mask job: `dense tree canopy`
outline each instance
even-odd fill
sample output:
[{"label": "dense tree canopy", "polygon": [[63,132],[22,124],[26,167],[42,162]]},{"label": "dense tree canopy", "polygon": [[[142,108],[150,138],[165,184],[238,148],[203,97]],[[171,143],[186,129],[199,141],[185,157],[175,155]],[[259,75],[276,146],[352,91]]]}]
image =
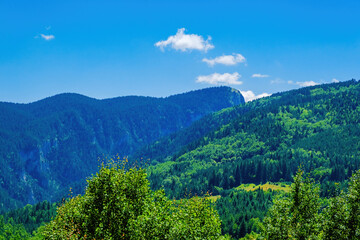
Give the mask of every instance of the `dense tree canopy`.
[{"label": "dense tree canopy", "polygon": [[4,221],[8,223],[12,222],[12,225],[16,224],[20,224],[24,226],[26,230],[29,234],[33,233],[39,226],[43,224],[51,221],[56,214],[56,210],[57,204],[55,203],[50,204],[48,201],[44,201],[38,203],[34,205],[29,204],[22,208],[12,210],[8,212],[3,215]]},{"label": "dense tree canopy", "polygon": [[314,178],[322,183],[320,195],[325,196],[332,193],[335,188],[334,182],[341,182],[349,178],[353,172],[360,168],[360,147],[358,143],[360,139],[360,83],[353,81],[344,83],[316,86],[279,94],[231,109],[242,113],[234,117],[231,122],[221,127],[184,148],[167,161],[156,165],[149,168],[149,176],[152,188],[156,189],[163,186],[168,196],[180,198],[188,191],[199,194],[208,191],[218,194],[225,190],[231,189],[243,183],[264,183],[268,181],[277,182],[291,181],[292,177],[300,165],[308,172],[312,171]]},{"label": "dense tree canopy", "polygon": [[67,200],[65,204],[58,208],[58,213],[55,219],[46,226],[41,233],[47,239],[217,239],[221,238],[221,223],[218,214],[208,198],[195,197],[179,201],[169,200],[161,190],[154,192],[150,190],[145,170],[133,168],[125,171],[124,167],[113,166],[102,167],[97,175],[89,180],[86,193]]},{"label": "dense tree canopy", "polygon": [[349,182],[349,187],[347,192],[341,192],[336,196],[328,199],[328,204],[321,207],[321,200],[319,196],[319,186],[315,184],[312,180],[303,176],[303,172],[299,171],[295,177],[291,192],[289,196],[280,198],[275,200],[273,205],[270,209],[267,216],[264,220],[261,234],[264,239],[271,240],[279,240],[294,239],[298,240],[315,239],[322,239],[326,240],[335,239],[339,240],[346,239],[360,239],[360,169],[351,178]]},{"label": "dense tree canopy", "polygon": [[[353,175],[360,167],[360,82],[353,80],[346,82],[310,87],[277,94],[239,106],[223,110],[200,120],[190,127],[146,147],[141,150],[154,160],[146,171],[153,192],[149,188],[147,180],[141,180],[145,170],[125,171],[119,175],[110,168],[103,170],[90,182],[85,195],[68,200],[64,206],[59,208],[58,215],[52,223],[39,229],[37,233],[79,236],[119,236],[111,222],[121,225],[121,232],[125,236],[131,235],[140,238],[151,238],[196,236],[191,225],[202,226],[195,218],[184,218],[182,214],[192,216],[189,209],[197,209],[203,206],[210,206],[207,213],[216,224],[210,227],[217,235],[219,219],[212,214],[215,207],[222,222],[221,234],[230,234],[235,240],[244,237],[248,239],[262,238],[275,239],[358,239],[359,226],[359,193],[358,174]],[[14,214],[6,214],[3,223],[16,228],[18,223],[31,223],[25,226],[27,231],[30,225],[34,227],[48,214],[33,214],[29,209],[22,211],[25,215],[19,218]],[[138,189],[124,188],[127,174],[142,187]],[[215,195],[211,199],[217,201],[210,203],[207,198],[193,198],[188,200],[189,193],[204,196],[207,191]],[[108,187],[105,182],[124,182],[124,187],[114,188]],[[118,197],[123,200],[120,205],[111,205]],[[115,212],[124,218],[117,219],[110,213]],[[296,175],[291,192],[288,185]],[[134,191],[132,195],[125,195],[124,190]],[[309,174],[297,173],[299,167]],[[6,192],[4,196],[0,190],[0,199],[6,199]],[[194,213],[198,218],[203,219],[199,213]],[[266,212],[274,204],[265,219]],[[204,229],[196,232],[201,233]]]},{"label": "dense tree canopy", "polygon": [[160,98],[133,96],[99,100],[76,94],[61,94],[28,104],[17,104],[0,102],[0,203],[0,213],[10,209],[22,207],[28,203],[33,204],[43,200],[58,201],[67,194],[68,187],[73,187],[74,192],[80,193],[85,185],[85,178],[96,172],[98,164],[97,159],[104,155],[120,154],[124,156],[134,153],[135,150],[188,126],[195,121],[208,114],[228,107],[243,103],[244,100],[240,92],[228,87],[214,87],[176,95],[165,98]]},{"label": "dense tree canopy", "polygon": [[11,217],[7,223],[5,223],[3,216],[0,215],[0,240],[9,240],[28,239],[30,236],[31,235],[27,232],[22,224],[15,224],[12,218]]},{"label": "dense tree canopy", "polygon": [[[210,128],[221,122],[220,126],[196,140],[189,138],[190,134],[185,131],[181,135],[190,139],[189,144],[174,152],[164,147],[161,156],[166,156],[161,163],[156,163],[148,168],[149,178],[153,189],[164,188],[166,193],[169,197],[182,198],[189,192],[200,194],[209,191],[216,195],[226,197],[240,185],[253,183],[258,184],[269,182],[287,183],[291,181],[300,165],[306,172],[311,173],[311,177],[320,183],[319,196],[324,197],[334,196],[337,189],[345,189],[347,180],[360,166],[360,91],[360,85],[358,81],[353,80],[346,82],[309,87],[282,93],[275,94],[270,97],[261,99],[214,114],[211,119],[204,119],[196,124],[203,133],[208,123]],[[253,225],[251,219],[244,220],[245,224],[237,212],[232,215],[220,210],[221,217],[233,226],[224,226],[223,230],[235,237],[242,237],[244,232],[250,233]],[[174,137],[159,141],[166,145],[175,146],[178,139]],[[261,215],[254,209],[250,215],[261,219]],[[154,154],[160,147],[156,144]]]}]

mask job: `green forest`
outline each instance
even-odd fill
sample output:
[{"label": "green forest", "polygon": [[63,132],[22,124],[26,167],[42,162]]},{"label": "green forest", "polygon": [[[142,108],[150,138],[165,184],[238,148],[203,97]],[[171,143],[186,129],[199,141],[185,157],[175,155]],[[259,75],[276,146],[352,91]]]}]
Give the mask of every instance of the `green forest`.
[{"label": "green forest", "polygon": [[91,98],[78,94],[65,93],[27,104],[19,104],[0,102],[0,213],[23,206],[28,203],[33,204],[46,200],[53,202],[67,196],[68,189],[72,187],[74,193],[82,193],[86,183],[85,179],[98,171],[98,160],[118,154],[124,157],[134,153],[138,149],[159,139],[189,126],[195,121],[209,114],[225,108],[245,103],[244,99],[238,90],[227,87],[214,87],[161,98],[132,96],[100,100]]},{"label": "green forest", "polygon": [[[4,212],[0,220],[0,239],[82,239],[274,239],[360,239],[360,83],[355,79],[345,82],[313,86],[275,94],[271,96],[221,110],[199,119],[188,126],[140,147],[130,157],[126,167],[120,163],[102,165],[92,177],[88,178],[82,195],[75,193],[63,194],[63,200],[34,204]],[[134,166],[135,162],[141,167]]]},{"label": "green forest", "polygon": [[324,184],[322,191],[324,195],[329,194],[334,188],[333,182],[341,182],[350,177],[355,170],[359,169],[360,164],[359,153],[360,85],[356,82],[347,82],[346,84],[330,85],[302,89],[281,94],[249,103],[242,107],[233,108],[232,111],[240,111],[245,112],[230,122],[177,152],[168,161],[149,167],[149,177],[153,188],[164,186],[168,195],[175,197],[180,197],[188,191],[199,194],[210,190],[215,195],[244,183],[286,182],[290,181],[300,165],[307,172],[312,172],[314,178]]},{"label": "green forest", "polygon": [[[311,176],[299,169],[294,177],[289,193],[274,194],[270,191],[265,192],[261,189],[255,190],[253,195],[245,191],[240,191],[214,201],[211,195],[193,196],[179,200],[167,198],[163,190],[151,191],[145,169],[126,168],[124,164],[112,164],[107,166],[103,165],[97,174],[88,180],[85,194],[70,197],[58,206],[55,215],[54,210],[56,206],[45,202],[7,213],[5,217],[0,215],[0,239],[232,239],[238,235],[244,235],[243,239],[360,239],[360,170],[355,172],[348,182],[348,187],[341,191],[337,183],[335,194],[330,198],[320,198],[320,187]],[[235,219],[240,219],[239,227],[235,220]],[[251,234],[246,233],[251,228]]]},{"label": "green forest", "polygon": [[[188,193],[200,195],[208,191],[215,195],[220,195],[224,198],[239,198],[238,194],[250,194],[248,193],[238,193],[237,187],[242,184],[251,183],[259,184],[267,182],[289,184],[299,167],[303,168],[319,185],[319,193],[322,198],[332,197],[336,192],[336,188],[345,189],[347,185],[347,181],[360,166],[359,152],[360,86],[358,82],[354,80],[339,84],[332,84],[317,86],[276,94],[271,97],[262,99],[223,111],[226,117],[230,114],[235,117],[229,123],[222,125],[216,130],[191,143],[175,153],[170,153],[163,163],[156,164],[148,168],[151,185],[153,189],[164,188],[169,197],[181,198]],[[254,230],[252,218],[262,218],[268,208],[265,200],[261,200],[261,204],[252,204],[258,208],[247,214],[245,210],[237,211],[237,216],[223,214],[223,222],[227,223],[223,228],[224,232],[238,238]],[[256,198],[256,192],[252,192],[250,199]],[[269,200],[274,193],[267,193]],[[227,210],[219,209],[220,215]]]}]

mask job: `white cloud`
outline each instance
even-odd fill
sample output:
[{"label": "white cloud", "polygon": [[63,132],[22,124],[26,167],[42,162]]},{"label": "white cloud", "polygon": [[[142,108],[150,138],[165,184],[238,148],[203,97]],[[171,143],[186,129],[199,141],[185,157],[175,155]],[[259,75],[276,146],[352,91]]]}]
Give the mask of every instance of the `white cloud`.
[{"label": "white cloud", "polygon": [[281,84],[285,82],[285,81],[279,78],[275,78],[275,79],[270,81],[271,84]]},{"label": "white cloud", "polygon": [[201,60],[206,63],[210,66],[214,66],[216,64],[221,64],[230,66],[231,65],[235,65],[238,63],[242,63],[246,61],[245,57],[243,55],[239,54],[235,54],[231,55],[225,55],[217,57],[213,59],[209,59],[205,58]]},{"label": "white cloud", "polygon": [[214,47],[215,46],[210,43],[211,39],[210,35],[205,41],[202,36],[194,34],[185,34],[185,28],[182,28],[177,31],[176,35],[170,36],[169,36],[167,40],[161,41],[155,43],[155,46],[160,48],[163,51],[165,47],[169,46],[174,49],[177,50],[184,51],[193,50],[197,50],[207,52],[207,50],[214,48]]},{"label": "white cloud", "polygon": [[[313,81],[309,81],[299,82],[300,81],[295,82],[291,80],[290,80],[286,82],[290,85],[297,85],[301,87],[306,87],[313,86],[321,84]],[[284,82],[283,80],[282,83]],[[279,81],[278,83],[280,83]],[[273,81],[272,82],[273,84]]]},{"label": "white cloud", "polygon": [[198,76],[196,80],[196,82],[200,83],[217,84],[239,85],[240,85],[243,83],[237,79],[241,78],[241,75],[238,73],[236,72],[232,74],[228,73],[221,74],[217,73],[214,73],[210,75],[206,75]]},{"label": "white cloud", "polygon": [[318,85],[320,83],[317,83],[313,81],[307,81],[303,82],[296,82],[295,84],[300,86],[301,87],[306,87]]},{"label": "white cloud", "polygon": [[41,37],[47,41],[49,41],[55,38],[55,36],[54,35],[50,35],[40,34]]},{"label": "white cloud", "polygon": [[339,83],[341,81],[337,80],[339,79],[333,78],[331,82],[334,83]]},{"label": "white cloud", "polygon": [[274,79],[276,80],[271,80],[270,83],[273,84],[281,84],[286,83],[290,85],[297,85],[301,87],[306,87],[313,86],[321,84],[313,81],[309,81],[299,82],[300,81],[295,82],[291,80],[285,81],[279,78]]},{"label": "white cloud", "polygon": [[253,73],[252,78],[265,78],[269,77],[269,75],[263,74],[254,74]]},{"label": "white cloud", "polygon": [[260,95],[255,95],[255,93],[249,90],[250,91],[240,91],[241,93],[244,97],[246,102],[251,101],[256,99],[265,97],[270,96],[272,95],[267,93],[258,94]]}]

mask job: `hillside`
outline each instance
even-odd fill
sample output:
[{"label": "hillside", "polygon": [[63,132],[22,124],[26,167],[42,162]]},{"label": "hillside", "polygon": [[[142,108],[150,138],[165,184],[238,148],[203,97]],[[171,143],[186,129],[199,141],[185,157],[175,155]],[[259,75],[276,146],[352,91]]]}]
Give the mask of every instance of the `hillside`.
[{"label": "hillside", "polygon": [[[290,183],[300,167],[314,179],[319,185],[321,199],[317,198],[325,214],[337,198],[328,198],[338,196],[340,190],[348,191],[348,178],[360,167],[360,82],[353,80],[346,82],[309,87],[276,94],[241,105],[224,109],[210,114],[194,122],[190,126],[156,140],[151,144],[138,148],[132,156],[133,160],[144,156],[150,159],[151,164],[147,170],[152,190],[164,189],[168,198],[184,199],[196,195],[202,196],[207,192],[213,194],[210,198],[215,205],[222,223],[222,233],[231,235],[233,239],[238,239],[253,231],[258,232],[257,224],[265,219],[266,214],[273,204],[288,199],[291,192]],[[16,218],[15,223],[36,227],[39,223]],[[25,210],[9,212],[5,217],[12,216]],[[255,232],[250,236],[257,236]]]},{"label": "hillside", "polygon": [[[189,126],[167,136],[163,137],[151,144],[145,146],[136,151],[129,158],[134,160],[142,158],[149,160],[153,165],[159,162],[163,162],[177,157],[175,156],[187,150],[192,146],[196,146],[197,142],[210,132],[217,130],[220,126],[228,124],[233,119],[244,113],[244,109],[246,112],[246,108],[242,108],[235,112],[232,108],[227,108],[220,111],[213,113],[209,114],[197,121],[196,121]],[[237,108],[243,105],[239,105],[235,107]]]},{"label": "hillside", "polygon": [[[269,97],[250,102],[212,115],[215,119],[205,119],[195,123],[199,126],[203,126],[202,121],[228,122],[209,132],[201,138],[182,148],[163,162],[149,167],[148,171],[151,184],[153,189],[159,189],[163,187],[169,197],[182,198],[190,194],[196,194],[201,195],[207,192],[233,199],[227,201],[242,205],[242,203],[235,200],[235,195],[229,193],[238,192],[238,186],[251,183],[258,184],[269,182],[290,182],[299,167],[312,174],[313,179],[321,183],[321,196],[333,195],[336,188],[335,182],[341,182],[340,187],[360,166],[360,82],[354,80],[346,82],[309,87],[276,94]],[[229,216],[223,219],[229,227],[227,231],[238,237],[243,236],[245,232],[252,228],[251,217],[259,217],[259,210],[254,209],[252,213],[236,217],[225,209],[218,209],[226,212]],[[230,115],[235,117],[229,120],[220,120]]]},{"label": "hillside", "polygon": [[218,87],[194,91],[165,98],[159,98],[130,96],[99,100],[76,94],[61,94],[28,104],[0,103],[0,194],[1,210],[22,206],[27,203],[35,203],[42,200],[56,200],[66,195],[70,186],[74,187],[77,192],[77,184],[82,185],[86,178],[98,170],[98,158],[103,159],[107,156],[115,155],[126,156],[131,154],[142,147],[188,126],[193,122],[208,114],[225,108],[244,103],[244,99],[239,91],[226,87]]},{"label": "hillside", "polygon": [[219,189],[228,189],[238,186],[243,183],[252,183],[286,181],[291,181],[293,175],[301,164],[306,171],[313,170],[317,180],[341,181],[351,176],[352,172],[359,168],[360,112],[360,83],[356,81],[310,87],[278,94],[227,110],[223,114],[228,117],[228,111],[241,112],[242,114],[232,114],[237,117],[194,143],[189,145],[176,154],[169,161],[150,167],[150,176],[154,189],[163,184],[170,194],[180,198],[187,190],[199,194],[208,190],[217,193]]}]

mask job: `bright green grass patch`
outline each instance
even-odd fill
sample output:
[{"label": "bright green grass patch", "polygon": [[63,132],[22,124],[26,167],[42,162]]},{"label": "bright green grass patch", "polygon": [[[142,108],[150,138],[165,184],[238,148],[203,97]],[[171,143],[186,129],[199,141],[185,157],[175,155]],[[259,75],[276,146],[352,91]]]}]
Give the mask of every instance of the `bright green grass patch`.
[{"label": "bright green grass patch", "polygon": [[273,191],[280,191],[289,192],[290,190],[290,185],[283,183],[274,183],[266,182],[268,183],[258,185],[254,184],[242,184],[234,189],[238,190],[253,191],[260,189],[259,188],[263,190],[263,191],[267,191],[270,189]]},{"label": "bright green grass patch", "polygon": [[207,199],[208,199],[212,202],[216,202],[217,200],[221,198],[221,195],[216,195],[214,196],[208,196]]}]

